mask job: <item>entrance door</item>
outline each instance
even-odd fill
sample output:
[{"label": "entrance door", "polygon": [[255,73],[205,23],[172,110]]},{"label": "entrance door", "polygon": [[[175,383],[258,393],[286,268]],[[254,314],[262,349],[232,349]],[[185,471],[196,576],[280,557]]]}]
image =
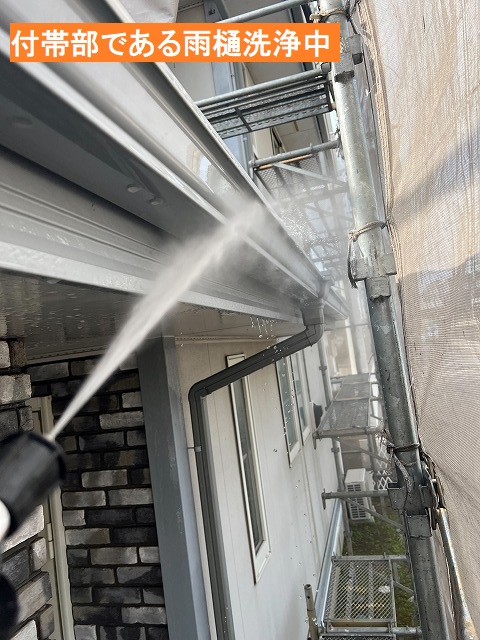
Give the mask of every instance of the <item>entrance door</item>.
[{"label": "entrance door", "polygon": [[[45,526],[42,534],[46,541],[47,549],[47,562],[42,569],[49,573],[52,587],[52,599],[47,603],[53,606],[55,624],[55,629],[51,636],[52,640],[74,640],[74,626],[71,602],[65,539],[65,534],[62,517],[61,491],[57,488],[43,505],[44,510]],[[53,427],[53,416],[51,406],[51,397],[29,399],[28,403],[33,409],[34,431],[41,434],[47,434]]]}]

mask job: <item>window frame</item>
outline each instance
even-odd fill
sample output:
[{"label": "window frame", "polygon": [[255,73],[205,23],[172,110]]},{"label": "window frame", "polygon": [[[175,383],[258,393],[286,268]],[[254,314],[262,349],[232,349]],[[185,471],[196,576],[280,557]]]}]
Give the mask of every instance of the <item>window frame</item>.
[{"label": "window frame", "polygon": [[[257,550],[255,546],[253,524],[244,462],[244,458],[236,401],[236,391],[233,383],[229,385],[232,411],[235,429],[236,446],[241,480],[243,499],[252,567],[255,584],[259,581],[271,553],[270,541],[267,523],[264,495],[255,431],[255,427],[248,376],[236,381],[241,383],[245,407],[246,419],[251,451],[251,461],[255,478],[255,485],[261,531],[263,540]],[[228,368],[246,359],[245,353],[226,356]]]},{"label": "window frame", "polygon": [[[39,534],[46,540],[47,550],[47,562],[42,569],[50,575],[53,591],[52,596],[48,602],[53,608],[55,624],[55,631],[54,636],[63,640],[75,640],[73,610],[71,595],[71,587],[68,570],[67,549],[63,519],[63,509],[61,499],[61,491],[58,486],[43,502],[43,508],[45,519],[45,530]],[[52,410],[52,396],[44,396],[27,399],[26,403],[32,410],[34,417],[34,432],[45,436],[52,431],[54,426],[54,418]],[[46,567],[51,563],[50,570]]]},{"label": "window frame", "polygon": [[[302,447],[300,426],[296,401],[294,394],[293,377],[291,363],[288,356],[276,362],[277,381],[284,425],[285,438],[290,468]],[[289,442],[289,429],[288,424],[290,420],[296,437],[295,441]],[[285,379],[286,388],[282,388],[282,373],[281,368],[283,368]],[[287,414],[285,392],[288,394],[288,400],[290,407]]]},{"label": "window frame", "polygon": [[[293,388],[295,397],[295,403],[297,407],[299,422],[299,426],[303,443],[303,445],[312,433],[312,421],[311,400],[305,359],[303,351],[300,351],[290,356],[292,367]],[[303,400],[305,425],[302,424],[301,414],[297,399],[298,397],[295,376],[294,362],[296,362],[298,366],[298,385],[301,390],[301,396]]]},{"label": "window frame", "polygon": [[[282,410],[289,463],[291,467],[294,460],[300,450],[312,433],[312,427],[313,423],[312,416],[310,391],[304,353],[300,351],[282,359],[276,363],[277,379]],[[289,442],[289,425],[290,421],[296,437],[295,442]],[[282,388],[282,368],[285,375],[285,384],[288,388]],[[291,406],[287,414],[285,397],[288,393],[288,401]],[[302,398],[304,421],[302,415],[298,397]]]}]

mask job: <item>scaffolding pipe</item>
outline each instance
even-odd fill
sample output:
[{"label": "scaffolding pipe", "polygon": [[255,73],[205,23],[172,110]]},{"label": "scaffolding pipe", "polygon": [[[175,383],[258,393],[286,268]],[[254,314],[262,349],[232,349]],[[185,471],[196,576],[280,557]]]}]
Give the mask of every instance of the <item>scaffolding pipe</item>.
[{"label": "scaffolding pipe", "polygon": [[292,8],[297,7],[301,5],[306,4],[306,0],[284,0],[283,2],[277,3],[266,7],[241,14],[217,22],[220,24],[237,23],[251,21],[261,17]]},{"label": "scaffolding pipe", "polygon": [[306,605],[310,640],[319,640],[319,635],[318,631],[316,611],[315,604],[315,600],[312,587],[310,584],[305,584],[304,587]]},{"label": "scaffolding pipe", "polygon": [[393,563],[402,562],[408,562],[409,560],[406,555],[395,555],[384,554],[380,555],[355,555],[355,561],[371,561],[384,560],[388,560]]},{"label": "scaffolding pipe", "polygon": [[328,359],[325,346],[324,339],[323,339],[318,342],[318,348],[320,364],[320,369],[322,376],[323,383],[325,394],[325,400],[326,408],[329,407],[333,400],[333,393],[330,379],[328,371]]},{"label": "scaffolding pipe", "polygon": [[452,597],[455,620],[456,640],[479,640],[477,636],[465,597],[452,542],[446,509],[441,508],[437,510],[438,523],[448,568]]},{"label": "scaffolding pipe", "polygon": [[[337,475],[338,486],[339,492],[345,492],[346,489],[344,480],[345,476],[340,441],[337,439],[332,439],[332,451],[334,455],[335,466]],[[347,552],[351,557],[353,554],[353,550],[352,537],[349,520],[347,506],[343,499],[341,503],[343,524],[344,528],[344,534],[347,545]],[[323,502],[324,509],[326,505],[324,501]]]},{"label": "scaffolding pipe", "polygon": [[[384,522],[388,524],[399,531],[404,532],[405,529],[403,525],[379,513],[375,510],[368,507],[363,504],[359,504],[356,499],[350,496],[355,495],[353,493],[348,496],[344,496],[341,502],[345,502],[354,506],[358,506],[365,511],[370,514],[375,518]],[[324,497],[322,494],[322,500]],[[325,500],[324,503],[325,506]]]},{"label": "scaffolding pipe", "polygon": [[[420,619],[424,640],[449,639],[449,633],[441,590],[429,517],[420,487],[427,484],[420,458],[418,433],[410,402],[408,386],[392,309],[390,282],[384,258],[386,254],[376,203],[374,187],[355,76],[355,67],[350,47],[348,24],[343,0],[320,0],[319,7],[323,21],[340,23],[342,48],[340,63],[332,64],[332,76],[335,102],[341,134],[353,213],[357,234],[355,238],[361,252],[362,275],[356,279],[364,279],[378,363],[378,370],[384,398],[387,419],[394,448],[393,454],[407,474],[408,481],[399,473],[399,490],[402,494],[402,508]],[[350,266],[352,270],[359,266],[352,260]]]},{"label": "scaffolding pipe", "polygon": [[332,438],[355,437],[365,436],[371,433],[376,434],[383,433],[383,428],[377,427],[353,427],[346,429],[317,429],[313,434],[314,439]]},{"label": "scaffolding pipe", "polygon": [[310,155],[314,155],[318,153],[338,148],[339,144],[339,140],[334,140],[316,145],[311,144],[310,146],[278,154],[268,157],[255,160],[250,162],[250,166],[254,168],[294,159]]},{"label": "scaffolding pipe", "polygon": [[354,491],[350,492],[348,491],[326,492],[322,492],[322,500],[333,499],[343,499],[350,498],[354,499],[361,498],[371,498],[388,497],[388,490],[366,490],[364,491]]},{"label": "scaffolding pipe", "polygon": [[388,463],[389,459],[383,456],[376,454],[375,454],[368,450],[359,448],[357,449],[346,449],[343,454],[363,454],[368,455],[371,459],[374,458],[382,462]]},{"label": "scaffolding pipe", "polygon": [[394,635],[398,637],[407,636],[415,636],[420,637],[422,636],[421,629],[414,627],[363,627],[362,625],[361,631],[356,632],[352,632],[350,628],[346,629],[337,628],[328,632],[327,638],[334,638],[337,636],[342,640],[344,640],[346,631],[348,632],[348,638],[358,638],[362,640],[371,635],[377,637],[381,634],[389,634],[387,637]]},{"label": "scaffolding pipe", "polygon": [[317,172],[311,171],[298,167],[294,166],[289,163],[274,163],[273,166],[290,172],[295,173],[311,180],[314,180],[328,184],[334,184],[342,187],[346,187],[346,182],[332,177],[328,177],[321,174]]},{"label": "scaffolding pipe", "polygon": [[269,81],[215,96],[205,99],[197,101],[196,104],[200,109],[218,104],[228,100],[234,100],[238,98],[248,97],[254,95],[259,92],[278,89],[292,84],[304,82],[306,80],[318,77],[319,82],[327,82],[325,77],[326,72],[319,68],[311,70]]}]

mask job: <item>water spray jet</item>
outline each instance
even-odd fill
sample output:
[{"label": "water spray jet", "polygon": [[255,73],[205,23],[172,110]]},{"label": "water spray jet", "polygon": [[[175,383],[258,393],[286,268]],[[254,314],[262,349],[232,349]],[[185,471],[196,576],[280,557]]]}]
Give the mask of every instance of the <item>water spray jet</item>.
[{"label": "water spray jet", "polygon": [[134,305],[128,318],[90,375],[85,381],[50,433],[44,437],[36,434],[28,433],[17,434],[3,441],[0,448],[0,540],[14,533],[36,506],[42,502],[62,479],[64,470],[61,448],[54,442],[57,437],[76,414],[129,355],[135,351],[165,316],[201,276],[225,255],[226,251],[242,238],[254,220],[258,225],[258,212],[249,211],[227,223],[210,236],[198,239],[181,248],[173,260],[169,268],[162,272],[153,284],[151,290]]}]

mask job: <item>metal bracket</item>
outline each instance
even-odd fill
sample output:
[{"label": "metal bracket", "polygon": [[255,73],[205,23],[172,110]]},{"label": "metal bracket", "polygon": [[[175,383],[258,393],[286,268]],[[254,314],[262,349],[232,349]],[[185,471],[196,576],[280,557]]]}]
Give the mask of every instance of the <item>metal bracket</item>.
[{"label": "metal bracket", "polygon": [[347,38],[348,46],[349,50],[352,55],[354,65],[361,64],[363,62],[362,39],[361,34],[356,34]]},{"label": "metal bracket", "polygon": [[[432,528],[435,528],[434,522],[431,516],[431,510],[436,502],[436,497],[431,492],[430,486],[426,485],[420,485],[419,488],[422,502],[426,509],[425,515],[406,515],[406,521],[409,535],[414,538],[429,538],[432,534]],[[407,501],[408,495],[406,487],[401,487],[396,483],[390,483],[387,488],[391,505],[394,510],[400,511],[404,510]]]},{"label": "metal bracket", "polygon": [[[406,487],[401,487],[396,483],[389,483],[387,488],[392,508],[396,510],[403,510],[407,499],[407,491]],[[419,489],[423,506],[427,509],[432,509],[437,508],[438,500],[436,495],[432,490],[431,484],[421,485],[420,484]]]},{"label": "metal bracket", "polygon": [[380,256],[379,261],[386,275],[395,275],[397,272],[396,266],[395,259],[393,252],[391,252]]},{"label": "metal bracket", "polygon": [[340,61],[334,65],[333,74],[334,81],[341,83],[343,83],[354,77],[354,62],[352,54],[348,52],[341,53]]},{"label": "metal bracket", "polygon": [[[359,258],[352,255],[350,267],[352,276],[355,281],[365,280],[366,278],[373,277],[373,270],[370,264],[368,264],[364,258]],[[392,251],[379,257],[378,260],[380,271],[387,276],[394,275],[397,273],[394,255]]]},{"label": "metal bracket", "polygon": [[406,487],[401,487],[396,483],[388,483],[387,489],[389,496],[390,502],[393,509],[399,511],[403,510],[407,499],[407,492]]},{"label": "metal bracket", "polygon": [[371,266],[367,263],[365,259],[356,257],[352,251],[350,263],[350,269],[352,276],[353,280],[358,281],[364,280],[372,274]]},{"label": "metal bracket", "polygon": [[391,294],[390,284],[388,276],[376,276],[378,277],[369,278],[368,285],[368,297],[373,300],[380,298],[388,298]]},{"label": "metal bracket", "polygon": [[419,538],[423,539],[428,538],[432,536],[432,531],[430,518],[428,514],[423,515],[407,515],[406,520],[409,534],[413,538]]},{"label": "metal bracket", "polygon": [[360,35],[352,35],[346,39],[347,51],[342,52],[341,55],[340,62],[335,64],[333,75],[335,81],[342,83],[353,77],[354,77],[354,69],[355,65],[362,63],[363,59],[362,44],[362,40]]},{"label": "metal bracket", "polygon": [[437,507],[438,500],[430,485],[425,486],[420,484],[419,488],[423,505],[428,509],[433,509]]}]

